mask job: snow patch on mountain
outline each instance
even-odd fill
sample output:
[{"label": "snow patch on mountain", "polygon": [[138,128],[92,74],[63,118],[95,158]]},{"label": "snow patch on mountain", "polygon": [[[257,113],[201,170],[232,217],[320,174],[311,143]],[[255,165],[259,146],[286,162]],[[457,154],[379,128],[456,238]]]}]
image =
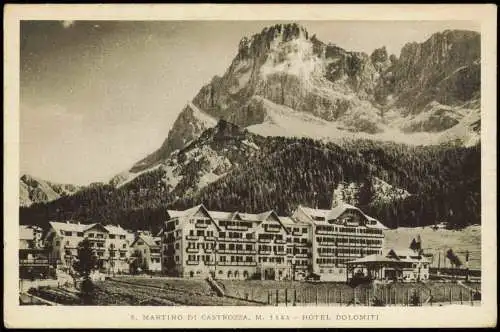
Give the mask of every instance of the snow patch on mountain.
[{"label": "snow patch on mountain", "polygon": [[[413,145],[419,145],[438,144],[441,140],[441,135],[447,133],[426,133],[428,132],[405,133],[396,128],[385,126],[383,131],[375,134],[357,132],[353,132],[347,124],[340,121],[328,121],[320,118],[308,113],[300,112],[285,106],[276,104],[264,98],[260,97],[263,103],[266,113],[265,119],[263,123],[253,125],[246,127],[250,132],[264,136],[306,137],[339,143],[347,139],[347,140],[360,138],[381,141],[393,141]],[[355,119],[362,121],[366,115],[361,112]]]},{"label": "snow patch on mountain", "polygon": [[260,69],[261,75],[265,77],[277,73],[284,73],[297,76],[304,78],[308,77],[319,68],[321,67],[321,63],[318,57],[313,54],[313,46],[310,40],[306,40],[303,34],[296,38],[286,42],[283,42],[283,31],[271,42],[269,54],[265,62]]},{"label": "snow patch on mountain", "polygon": [[142,174],[149,172],[150,172],[161,167],[163,165],[159,164],[150,168],[143,170],[139,172],[135,172],[125,171],[119,174],[112,179],[110,183],[114,185],[117,188],[119,188],[130,182]]},{"label": "snow patch on mountain", "polygon": [[213,127],[217,124],[217,120],[208,114],[199,109],[198,107],[191,102],[188,102],[188,106],[190,107],[193,112],[192,114],[196,120],[202,122],[206,128]]}]

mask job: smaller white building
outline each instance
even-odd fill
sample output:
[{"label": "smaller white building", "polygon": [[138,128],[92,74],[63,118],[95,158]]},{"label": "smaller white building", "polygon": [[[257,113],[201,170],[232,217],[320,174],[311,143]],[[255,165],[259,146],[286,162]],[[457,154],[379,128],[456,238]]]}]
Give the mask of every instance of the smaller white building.
[{"label": "smaller white building", "polygon": [[384,255],[376,254],[369,255],[346,263],[348,266],[347,271],[349,280],[356,275],[361,275],[370,279],[385,280],[391,280],[405,282],[409,282],[424,281],[429,279],[429,273],[430,261],[421,252],[409,249],[399,250],[390,249]]},{"label": "smaller white building", "polygon": [[135,260],[134,264],[136,268],[139,268],[143,271],[155,272],[159,272],[162,270],[161,265],[161,237],[154,237],[148,234],[141,233],[137,235],[134,241],[131,246],[132,250],[132,254]]}]

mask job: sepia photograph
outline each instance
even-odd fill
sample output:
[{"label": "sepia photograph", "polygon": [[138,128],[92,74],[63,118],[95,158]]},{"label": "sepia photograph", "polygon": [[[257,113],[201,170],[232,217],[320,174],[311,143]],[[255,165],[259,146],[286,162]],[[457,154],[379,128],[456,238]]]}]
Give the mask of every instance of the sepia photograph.
[{"label": "sepia photograph", "polygon": [[[12,273],[18,281],[17,307],[32,310],[104,307],[149,307],[145,313],[128,308],[131,321],[218,321],[285,320],[290,324],[329,321],[325,327],[345,320],[354,325],[379,320],[378,309],[395,310],[411,315],[411,310],[481,310],[486,297],[496,303],[496,295],[485,290],[485,224],[497,223],[485,210],[497,207],[485,204],[484,183],[496,176],[496,165],[485,179],[485,121],[493,132],[495,124],[485,118],[484,61],[484,28],[480,18],[419,20],[329,19],[217,19],[92,18],[66,19],[62,16],[18,20],[18,78],[17,125],[18,164],[9,179],[17,196],[16,219],[9,221],[19,237],[10,236]],[[207,308],[190,315],[190,307]],[[488,112],[496,112],[490,98]],[[217,314],[207,307],[221,307]]]}]

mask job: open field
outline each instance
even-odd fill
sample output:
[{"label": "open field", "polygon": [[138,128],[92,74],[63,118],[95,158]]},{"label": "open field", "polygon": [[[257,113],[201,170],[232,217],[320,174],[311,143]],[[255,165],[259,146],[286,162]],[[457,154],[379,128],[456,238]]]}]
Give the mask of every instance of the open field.
[{"label": "open field", "polygon": [[[244,300],[220,297],[216,296],[210,289],[203,286],[204,280],[188,280],[160,278],[151,279],[135,278],[122,278],[118,279],[108,280],[96,284],[99,295],[96,301],[98,305],[173,305],[196,306],[232,306],[257,305]],[[188,289],[189,285],[194,286],[193,290]],[[115,302],[116,297],[119,301]],[[179,286],[182,288],[175,288]],[[125,300],[123,296],[127,297]]]},{"label": "open field", "polygon": [[[480,284],[472,284],[462,285],[452,282],[405,283],[381,284],[365,284],[352,288],[345,283],[256,280],[216,280],[225,293],[224,297],[218,297],[204,279],[179,279],[181,278],[121,276],[117,278],[95,282],[93,305],[106,305],[193,306],[246,306],[269,305],[309,306],[320,305],[339,306],[362,305],[370,306],[405,305],[417,304],[422,305],[459,303],[470,305],[472,300],[480,300],[480,295],[475,291],[480,289]],[[42,287],[37,290],[32,289],[29,293],[42,299],[64,305],[83,305],[77,290],[63,288]],[[27,299],[24,304],[32,304]]]}]

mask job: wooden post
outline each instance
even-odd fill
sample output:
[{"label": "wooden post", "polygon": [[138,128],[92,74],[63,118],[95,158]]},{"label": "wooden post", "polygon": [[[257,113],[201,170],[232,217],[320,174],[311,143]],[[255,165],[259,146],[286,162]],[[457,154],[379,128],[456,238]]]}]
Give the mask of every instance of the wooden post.
[{"label": "wooden post", "polygon": [[317,307],[318,305],[318,288],[316,288],[315,299],[315,303]]},{"label": "wooden post", "polygon": [[432,292],[433,291],[429,290],[430,305],[431,307],[432,305],[433,300],[432,296]]},{"label": "wooden post", "polygon": [[463,304],[463,298],[462,289],[460,289],[460,294],[459,292],[460,299],[460,303]]},{"label": "wooden post", "polygon": [[356,288],[353,288],[353,306],[357,305],[356,304]]},{"label": "wooden post", "polygon": [[410,291],[411,290],[407,289],[407,306],[410,306]]},{"label": "wooden post", "polygon": [[276,302],[275,306],[278,306],[279,302],[279,297],[278,299],[279,294],[279,290],[277,289],[276,288],[275,295]]},{"label": "wooden post", "polygon": [[296,295],[296,290],[294,287],[293,300],[293,306],[296,306],[296,299],[297,293]]},{"label": "wooden post", "polygon": [[449,299],[451,305],[452,302],[452,289],[450,286]]},{"label": "wooden post", "polygon": [[330,291],[328,288],[326,291],[326,305],[329,306],[329,297]]},{"label": "wooden post", "polygon": [[287,306],[288,302],[288,288],[285,288],[285,306]]},{"label": "wooden post", "polygon": [[470,298],[471,306],[473,306],[473,292],[471,288],[470,290]]},{"label": "wooden post", "polygon": [[271,302],[271,294],[269,289],[268,291],[268,303],[270,306]]},{"label": "wooden post", "polygon": [[340,305],[341,306],[342,306],[343,298],[342,290],[340,290],[340,303],[339,301]]}]

